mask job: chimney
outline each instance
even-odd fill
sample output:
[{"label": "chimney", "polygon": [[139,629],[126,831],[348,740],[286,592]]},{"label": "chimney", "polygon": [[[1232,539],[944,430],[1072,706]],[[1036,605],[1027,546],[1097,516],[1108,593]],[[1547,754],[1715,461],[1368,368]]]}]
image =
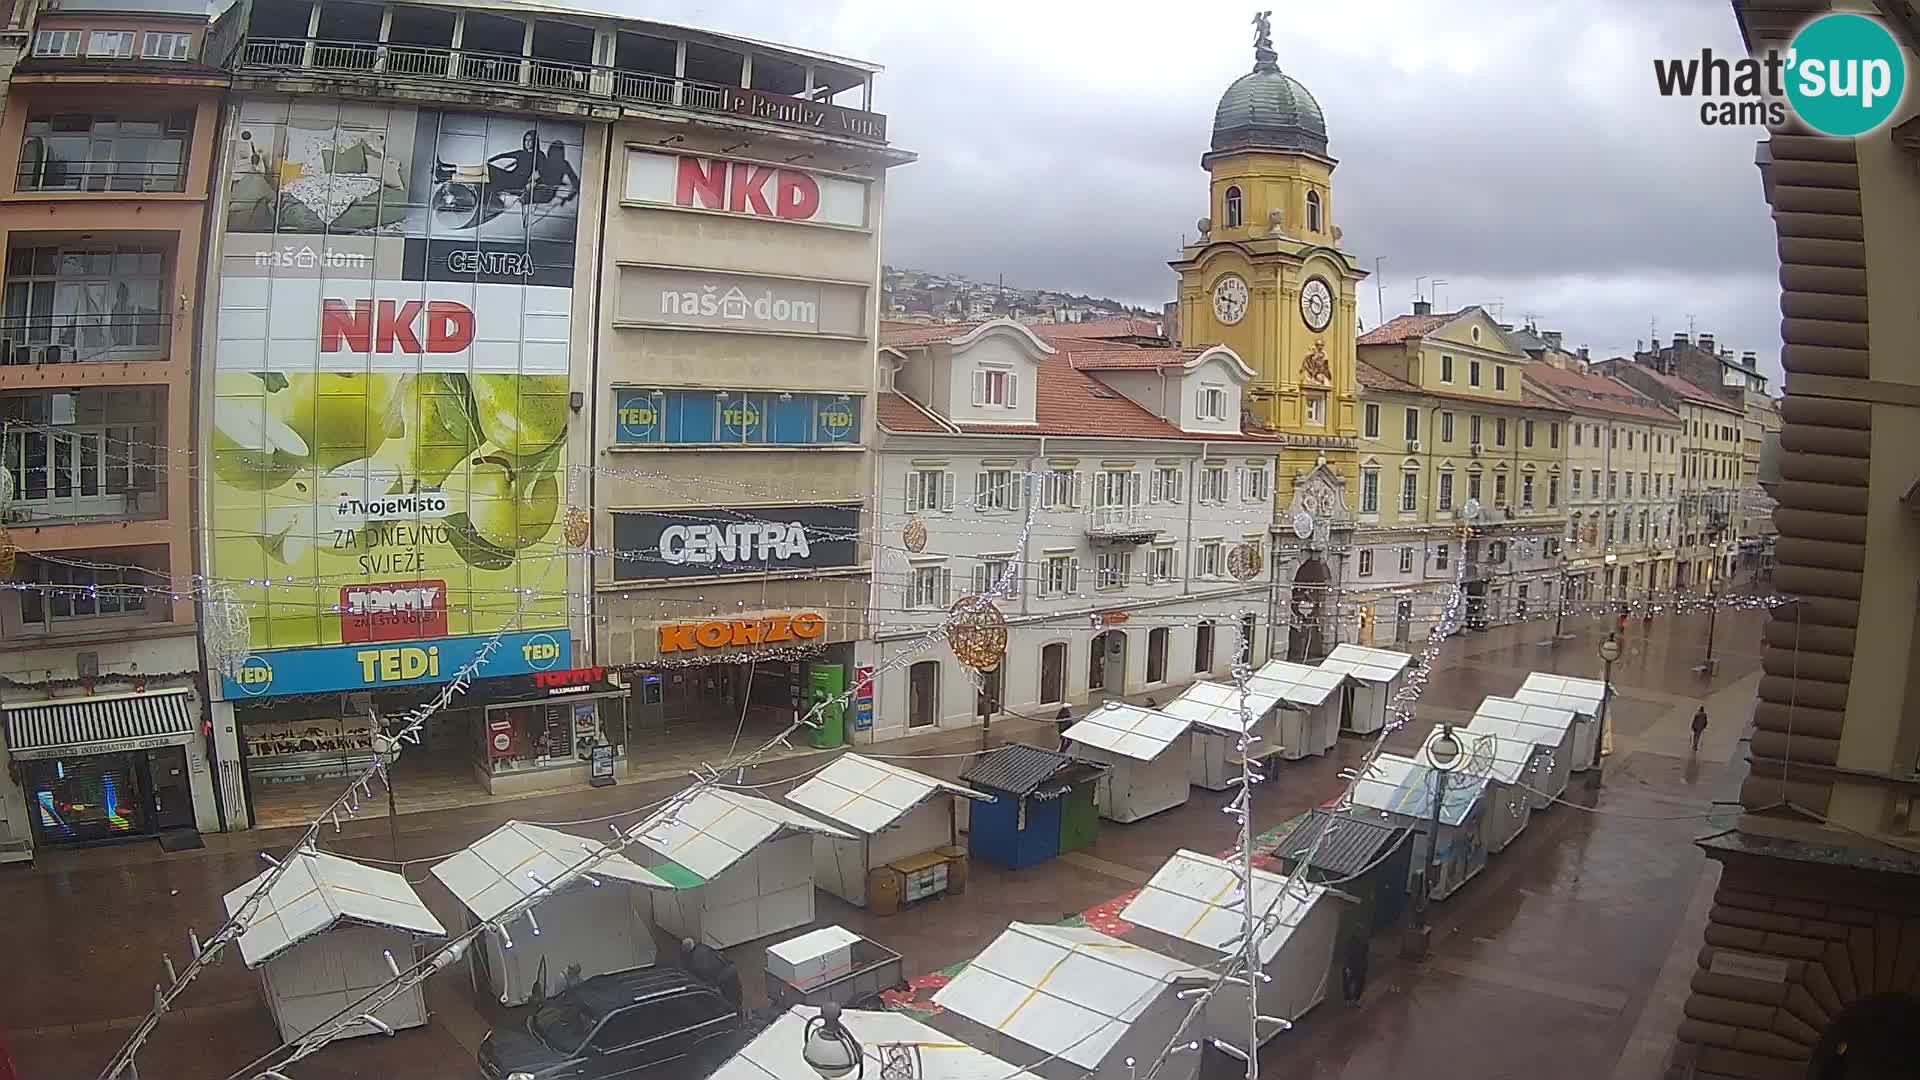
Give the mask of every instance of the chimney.
[{"label": "chimney", "polygon": [[1711,354],[1716,352],[1714,335],[1707,333],[1703,333],[1699,335],[1699,348],[1704,351]]},{"label": "chimney", "polygon": [[1416,300],[1413,305],[1413,314],[1417,316],[1432,315],[1432,305],[1430,301],[1424,300]]},{"label": "chimney", "polygon": [[1543,332],[1542,337],[1551,348],[1555,350],[1560,350],[1562,346],[1563,336],[1562,332],[1557,331]]},{"label": "chimney", "polygon": [[1589,346],[1583,346],[1578,347],[1578,355],[1583,363],[1591,363]]},{"label": "chimney", "polygon": [[1683,333],[1676,333],[1673,337],[1672,342],[1673,348],[1677,349],[1686,347],[1689,343],[1688,335]]},{"label": "chimney", "polygon": [[1741,354],[1740,365],[1749,370],[1757,370],[1757,355],[1755,351],[1746,351]]}]

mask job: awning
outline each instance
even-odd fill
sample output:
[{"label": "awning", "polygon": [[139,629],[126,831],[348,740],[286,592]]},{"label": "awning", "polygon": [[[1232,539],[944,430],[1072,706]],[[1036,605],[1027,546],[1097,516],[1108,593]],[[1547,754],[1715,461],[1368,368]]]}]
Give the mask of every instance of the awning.
[{"label": "awning", "polygon": [[33,759],[125,751],[188,743],[196,731],[190,689],[178,688],[142,693],[44,701],[5,707],[6,746],[14,759]]}]

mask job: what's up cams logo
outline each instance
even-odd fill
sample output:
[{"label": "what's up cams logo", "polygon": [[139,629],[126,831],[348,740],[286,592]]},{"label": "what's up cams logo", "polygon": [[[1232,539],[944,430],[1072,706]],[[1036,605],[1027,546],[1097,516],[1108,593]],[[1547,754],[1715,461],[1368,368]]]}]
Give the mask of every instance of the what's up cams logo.
[{"label": "what's up cams logo", "polygon": [[1760,56],[1729,60],[1704,49],[1697,58],[1653,60],[1657,87],[1663,97],[1701,98],[1699,118],[1707,126],[1783,125],[1789,108],[1806,127],[1830,136],[1851,137],[1871,132],[1887,122],[1900,105],[1907,85],[1906,61],[1898,41],[1880,20],[1859,14],[1828,14],[1812,20],[1798,31],[1784,54],[1772,49]]}]

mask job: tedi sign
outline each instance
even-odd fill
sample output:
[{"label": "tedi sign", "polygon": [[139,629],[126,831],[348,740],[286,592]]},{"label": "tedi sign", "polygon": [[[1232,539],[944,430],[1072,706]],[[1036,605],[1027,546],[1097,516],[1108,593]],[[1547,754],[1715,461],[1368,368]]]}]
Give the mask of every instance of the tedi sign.
[{"label": "tedi sign", "polygon": [[1703,48],[1698,57],[1654,59],[1656,85],[1661,96],[1700,98],[1699,117],[1704,126],[1784,125],[1788,108],[1812,130],[1837,137],[1853,137],[1876,129],[1891,117],[1903,97],[1907,74],[1903,52],[1890,32],[1878,20],[1858,14],[1828,14],[1810,21],[1797,32],[1785,54],[1771,49],[1760,55],[1728,59]]}]

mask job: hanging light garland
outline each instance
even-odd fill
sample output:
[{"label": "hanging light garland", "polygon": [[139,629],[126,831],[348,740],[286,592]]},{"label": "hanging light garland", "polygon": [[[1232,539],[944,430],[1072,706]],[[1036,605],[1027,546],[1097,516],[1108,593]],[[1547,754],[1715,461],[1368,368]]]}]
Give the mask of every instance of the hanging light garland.
[{"label": "hanging light garland", "polygon": [[976,594],[960,597],[949,609],[948,642],[956,657],[968,668],[982,672],[989,671],[998,666],[1005,654],[1008,640],[1008,627],[1004,616],[990,598]]},{"label": "hanging light garland", "polygon": [[566,510],[563,522],[563,536],[568,547],[579,548],[585,547],[591,539],[592,516],[586,509],[576,506]]},{"label": "hanging light garland", "polygon": [[1259,545],[1248,543],[1239,543],[1229,549],[1226,562],[1228,573],[1236,580],[1244,582],[1253,580],[1261,574],[1264,568],[1264,557]]},{"label": "hanging light garland", "polygon": [[251,624],[246,609],[235,596],[233,590],[224,583],[217,583],[210,589],[202,605],[201,618],[209,660],[213,668],[230,677],[236,676],[251,655]]},{"label": "hanging light garland", "polygon": [[929,540],[929,532],[928,527],[923,519],[916,517],[909,520],[903,528],[902,537],[902,544],[909,551],[916,554],[923,552],[926,548]]}]

